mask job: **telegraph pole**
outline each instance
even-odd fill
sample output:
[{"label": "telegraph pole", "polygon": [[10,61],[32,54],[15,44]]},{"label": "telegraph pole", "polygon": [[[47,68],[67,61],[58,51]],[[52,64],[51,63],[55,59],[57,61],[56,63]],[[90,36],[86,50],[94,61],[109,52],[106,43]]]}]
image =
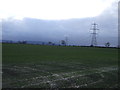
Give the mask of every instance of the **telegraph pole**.
[{"label": "telegraph pole", "polygon": [[100,30],[97,28],[97,24],[95,23],[93,23],[92,26],[91,31],[92,29],[92,34],[91,32],[92,35],[91,46],[96,46],[97,44],[97,30]]}]

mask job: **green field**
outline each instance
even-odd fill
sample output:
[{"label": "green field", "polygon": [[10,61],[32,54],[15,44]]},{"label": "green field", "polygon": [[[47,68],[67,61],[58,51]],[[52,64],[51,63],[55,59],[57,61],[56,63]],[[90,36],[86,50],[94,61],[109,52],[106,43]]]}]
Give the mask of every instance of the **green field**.
[{"label": "green field", "polygon": [[103,48],[87,47],[83,47],[63,46],[45,46],[37,45],[17,44],[4,44],[2,45],[2,49],[3,75],[3,80],[2,82],[3,88],[114,88],[118,87],[118,49],[114,48]]}]

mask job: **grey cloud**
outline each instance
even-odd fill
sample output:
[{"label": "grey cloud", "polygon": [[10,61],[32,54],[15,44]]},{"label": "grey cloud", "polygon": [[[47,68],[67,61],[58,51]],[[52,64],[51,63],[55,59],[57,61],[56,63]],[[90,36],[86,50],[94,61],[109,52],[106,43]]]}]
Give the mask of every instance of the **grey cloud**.
[{"label": "grey cloud", "polygon": [[117,32],[118,34],[117,25],[117,16],[114,15],[113,12],[117,14],[116,9],[114,10],[115,7],[114,7],[110,9],[105,11],[100,15],[94,18],[87,18],[77,19],[59,20],[43,20],[32,18],[25,18],[22,20],[13,20],[15,19],[7,20],[3,20],[3,28],[2,35],[4,40],[24,40],[41,41],[47,41],[57,42],[57,44],[60,40],[65,39],[65,35],[68,35],[69,44],[87,45],[90,45],[91,39],[90,30],[92,22],[94,21],[97,23],[98,23],[99,32],[98,37],[98,43],[99,45],[103,45],[104,43],[109,41],[113,45],[117,45],[117,38],[118,40]]}]

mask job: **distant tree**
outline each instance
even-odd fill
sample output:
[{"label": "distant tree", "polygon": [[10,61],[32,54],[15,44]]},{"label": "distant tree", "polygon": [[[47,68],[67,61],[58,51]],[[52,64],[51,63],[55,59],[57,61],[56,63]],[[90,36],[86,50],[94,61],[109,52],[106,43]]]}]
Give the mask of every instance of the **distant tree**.
[{"label": "distant tree", "polygon": [[55,44],[56,43],[52,43],[53,47]]},{"label": "distant tree", "polygon": [[90,47],[93,47],[93,45],[90,45]]},{"label": "distant tree", "polygon": [[26,44],[28,42],[26,41],[22,41],[22,44]]},{"label": "distant tree", "polygon": [[26,41],[18,41],[19,44],[26,44],[28,42]]},{"label": "distant tree", "polygon": [[108,41],[106,44],[105,42],[105,47],[109,47],[110,45],[110,43]]},{"label": "distant tree", "polygon": [[48,45],[52,45],[52,42],[48,42]]},{"label": "distant tree", "polygon": [[61,43],[62,45],[66,45],[66,41],[65,40],[61,40]]},{"label": "distant tree", "polygon": [[21,44],[21,41],[18,41],[19,44]]}]

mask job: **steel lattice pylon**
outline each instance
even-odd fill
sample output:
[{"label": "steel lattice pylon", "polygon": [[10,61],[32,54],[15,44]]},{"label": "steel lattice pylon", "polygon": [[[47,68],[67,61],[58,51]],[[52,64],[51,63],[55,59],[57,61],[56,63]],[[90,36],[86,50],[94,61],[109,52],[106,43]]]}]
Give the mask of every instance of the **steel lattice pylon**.
[{"label": "steel lattice pylon", "polygon": [[92,29],[92,34],[91,32],[92,35],[91,46],[96,46],[97,44],[97,30],[100,30],[97,28],[97,24],[95,23],[93,23],[92,26],[91,31]]}]

